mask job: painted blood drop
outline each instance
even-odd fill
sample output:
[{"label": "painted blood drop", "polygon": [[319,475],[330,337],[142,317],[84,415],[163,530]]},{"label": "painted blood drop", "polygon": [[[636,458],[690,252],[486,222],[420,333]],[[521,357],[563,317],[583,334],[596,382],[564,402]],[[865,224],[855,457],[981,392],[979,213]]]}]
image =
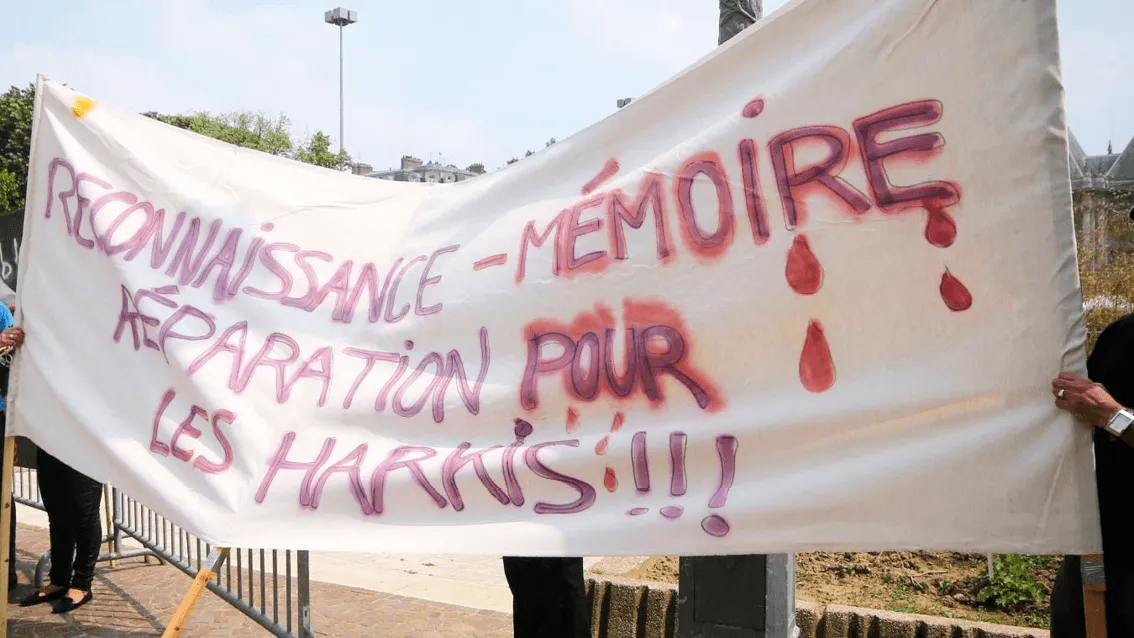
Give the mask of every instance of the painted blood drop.
[{"label": "painted blood drop", "polygon": [[829,346],[821,325],[818,321],[812,320],[809,324],[799,363],[799,372],[801,383],[807,390],[817,393],[824,392],[833,386],[835,379],[835,370]]},{"label": "painted blood drop", "polygon": [[764,108],[764,100],[761,98],[756,98],[747,103],[743,109],[742,112],[743,117],[748,118],[753,118],[761,114]]},{"label": "painted blood drop", "polygon": [[607,452],[609,444],[609,436],[604,436],[596,445],[594,450],[596,455],[605,455]]},{"label": "painted blood drop", "polygon": [[972,304],[972,298],[971,294],[961,281],[954,276],[947,269],[942,276],[939,288],[941,296],[947,307],[951,310],[957,312],[964,311],[970,308]]},{"label": "painted blood drop", "polygon": [[660,513],[665,518],[672,520],[679,518],[684,513],[684,508],[677,505],[668,505],[661,508]]},{"label": "painted blood drop", "polygon": [[566,431],[570,433],[574,431],[578,428],[578,413],[574,409],[569,407],[567,410],[566,425]]},{"label": "painted blood drop", "polygon": [[925,230],[925,238],[932,245],[943,248],[951,246],[956,239],[957,231],[956,222],[943,206],[935,203],[927,203],[925,207],[927,212],[927,218]]},{"label": "painted blood drop", "polygon": [[820,289],[823,279],[823,270],[818,260],[811,249],[807,238],[803,235],[796,235],[788,253],[785,271],[785,276],[790,287],[797,293],[803,295],[812,295]]},{"label": "painted blood drop", "polygon": [[604,487],[610,492],[615,492],[618,485],[617,477],[614,469],[606,466],[604,478]]},{"label": "painted blood drop", "polygon": [[622,427],[624,423],[625,418],[623,412],[616,412],[613,419],[610,431],[615,432],[619,431]]}]

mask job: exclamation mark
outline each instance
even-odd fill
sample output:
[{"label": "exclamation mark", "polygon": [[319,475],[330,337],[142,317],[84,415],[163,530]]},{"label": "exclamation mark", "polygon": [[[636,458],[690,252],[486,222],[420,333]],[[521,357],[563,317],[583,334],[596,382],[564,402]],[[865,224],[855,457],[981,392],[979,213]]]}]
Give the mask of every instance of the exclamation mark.
[{"label": "exclamation mark", "polygon": [[[736,457],[738,446],[738,440],[729,434],[716,437],[716,445],[721,467],[721,476],[718,488],[708,503],[709,507],[715,509],[722,507],[726,504],[729,492],[735,479]],[[702,528],[706,533],[718,537],[722,537],[728,534],[731,528],[724,518],[713,513],[702,520]]]},{"label": "exclamation mark", "polygon": [[[685,433],[679,432],[672,432],[669,438],[669,448],[671,464],[671,472],[670,495],[675,497],[684,495],[686,491],[685,458],[687,437]],[[663,517],[673,520],[679,518],[684,512],[683,507],[676,505],[668,505],[660,508],[660,513]]]},{"label": "exclamation mark", "polygon": [[645,431],[641,431],[634,434],[631,445],[631,459],[635,486],[638,493],[643,494],[649,493],[650,487],[649,466],[646,446],[647,442]]},{"label": "exclamation mark", "polygon": [[685,455],[687,443],[687,437],[685,433],[679,432],[670,433],[669,442],[671,465],[671,476],[670,495],[675,497],[684,495],[686,491],[685,460]]}]

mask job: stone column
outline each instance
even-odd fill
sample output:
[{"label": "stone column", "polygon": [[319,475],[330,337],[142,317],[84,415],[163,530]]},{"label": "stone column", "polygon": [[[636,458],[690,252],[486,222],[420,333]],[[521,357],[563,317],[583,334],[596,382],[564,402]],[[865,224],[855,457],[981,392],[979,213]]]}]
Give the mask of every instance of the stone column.
[{"label": "stone column", "polygon": [[697,557],[684,557],[680,559],[676,638],[793,638],[799,634],[795,621],[795,594],[794,556],[787,554]]}]

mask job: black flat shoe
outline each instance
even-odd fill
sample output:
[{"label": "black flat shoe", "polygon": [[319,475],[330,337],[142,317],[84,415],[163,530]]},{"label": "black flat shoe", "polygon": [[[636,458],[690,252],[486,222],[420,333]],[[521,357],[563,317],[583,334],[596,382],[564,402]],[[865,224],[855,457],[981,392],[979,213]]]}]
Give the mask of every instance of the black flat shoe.
[{"label": "black flat shoe", "polygon": [[67,590],[64,588],[45,594],[37,590],[19,602],[21,607],[29,607],[49,602],[57,601],[65,596]]},{"label": "black flat shoe", "polygon": [[78,601],[74,601],[68,597],[64,596],[54,605],[52,614],[60,614],[69,613],[79,608],[93,600],[93,592],[88,592]]}]

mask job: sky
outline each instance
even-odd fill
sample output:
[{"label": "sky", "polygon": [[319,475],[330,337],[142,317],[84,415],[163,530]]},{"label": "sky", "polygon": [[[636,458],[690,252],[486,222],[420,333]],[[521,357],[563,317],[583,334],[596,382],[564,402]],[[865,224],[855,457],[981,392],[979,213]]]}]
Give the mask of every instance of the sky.
[{"label": "sky", "polygon": [[[478,161],[493,169],[552,138],[562,139],[613,112],[617,98],[639,96],[709,52],[716,45],[717,3],[712,0],[351,0],[360,22],[345,29],[346,148],[354,158],[382,169],[396,165],[403,154],[444,160],[463,167]],[[0,87],[28,84],[38,72],[106,103],[134,110],[168,113],[254,111],[290,117],[297,138],[322,130],[338,139],[338,28],[323,23],[323,13],[333,2],[241,0],[0,0]],[[1061,0],[1059,11],[1064,81],[1070,127],[1090,155],[1104,152],[1110,139],[1118,153],[1134,135],[1134,0]],[[766,16],[787,0],[764,0]]]}]

